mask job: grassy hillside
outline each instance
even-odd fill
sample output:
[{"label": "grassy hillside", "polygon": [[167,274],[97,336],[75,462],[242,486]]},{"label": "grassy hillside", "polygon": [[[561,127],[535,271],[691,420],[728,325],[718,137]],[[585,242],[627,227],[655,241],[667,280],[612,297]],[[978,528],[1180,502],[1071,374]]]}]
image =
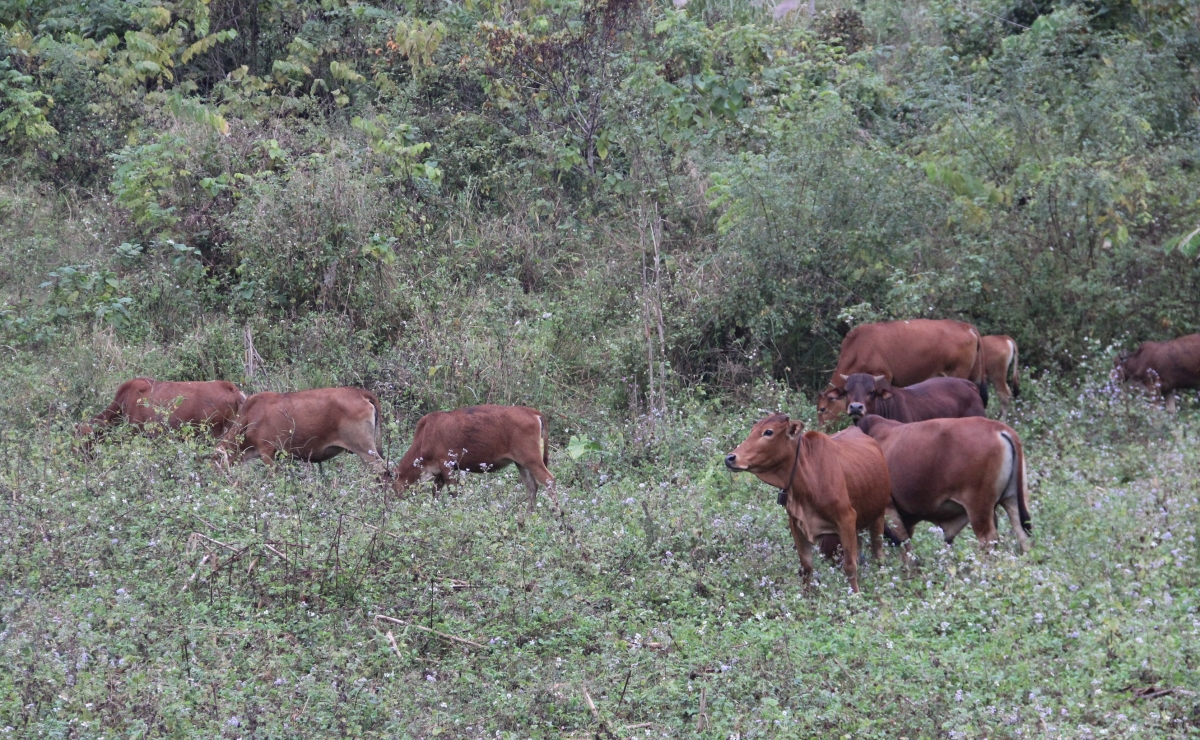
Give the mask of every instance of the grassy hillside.
[{"label": "grassy hillside", "polygon": [[[0,655],[0,733],[16,737],[434,737],[1174,737],[1200,732],[1196,607],[1197,411],[1193,395],[1176,418],[1107,382],[1118,349],[1200,330],[1200,19],[1193,4],[1163,0],[818,0],[815,17],[742,0],[470,0],[460,3],[319,0],[0,0]],[[920,569],[906,574],[892,551],[851,598],[839,573],[821,564],[819,588],[804,595],[776,494],[749,476],[730,478],[719,462],[761,415],[781,408],[812,422],[812,395],[828,379],[842,335],[861,322],[908,317],[959,318],[1018,339],[1025,376],[1015,426],[1028,445],[1036,549],[1015,558],[1010,535],[985,559],[967,533],[949,550],[925,527],[917,533]],[[378,393],[386,410],[386,453],[398,459],[422,413],[482,402],[531,404],[547,413],[565,520],[543,506],[526,517],[515,474],[470,478],[456,497],[387,497],[355,460],[218,472],[205,439],[114,436],[86,460],[70,447],[72,426],[107,405],[119,381],[142,374],[173,380],[230,379],[252,392],[354,384]]]},{"label": "grassy hillside", "polygon": [[[773,488],[722,471],[721,458],[766,410],[786,409],[811,419],[810,403],[781,388],[764,384],[740,402],[684,399],[650,431],[646,421],[556,420],[557,439],[581,432],[600,446],[573,458],[560,440],[551,456],[571,533],[550,512],[546,498],[530,517],[515,473],[470,477],[457,496],[385,496],[359,461],[346,457],[325,465],[241,466],[228,478],[213,466],[206,441],[119,436],[86,462],[71,452],[67,417],[46,414],[45,405],[78,369],[23,353],[4,365],[5,415],[26,420],[3,431],[3,619],[0,721],[17,736],[360,737],[679,737],[1174,737],[1197,731],[1197,615],[1198,419],[1193,406],[1174,419],[1097,381],[1028,381],[1016,426],[1027,443],[1036,547],[1021,558],[1006,527],[996,553],[983,558],[967,532],[949,549],[926,524],[915,535],[920,567],[906,574],[894,549],[862,576],[863,594],[850,597],[841,572],[822,562],[813,592],[800,591],[796,559]],[[392,425],[387,444],[393,457],[408,438]],[[391,617],[473,643],[465,643],[376,617]],[[97,377],[112,382],[123,375],[101,368]]]}]

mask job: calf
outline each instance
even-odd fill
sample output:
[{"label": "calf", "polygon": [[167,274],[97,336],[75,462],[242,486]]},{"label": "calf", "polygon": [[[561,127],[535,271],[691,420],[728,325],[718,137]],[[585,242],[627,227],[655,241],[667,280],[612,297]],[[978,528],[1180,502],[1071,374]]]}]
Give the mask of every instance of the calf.
[{"label": "calf", "polygon": [[[1013,397],[1019,397],[1019,365],[1017,345],[1012,338],[1004,335],[989,335],[981,337],[984,359],[984,367],[987,381],[996,388],[1001,407],[1000,419],[1005,421]],[[1008,380],[1011,369],[1011,386]]]},{"label": "calf", "polygon": [[858,592],[858,530],[870,529],[872,553],[878,561],[882,556],[883,515],[890,499],[890,486],[886,464],[878,445],[864,434],[852,427],[832,437],[818,432],[802,432],[802,423],[788,419],[788,415],[777,413],[762,420],[753,427],[748,438],[725,458],[729,470],[751,472],[764,482],[780,489],[780,502],[787,510],[789,527],[801,564],[800,573],[807,587],[813,570],[812,546],[826,537],[837,537],[843,549],[842,565],[853,591]]},{"label": "calf", "polygon": [[234,384],[226,381],[188,382],[159,381],[149,378],[139,377],[120,384],[112,404],[88,423],[77,425],[76,432],[77,437],[93,437],[122,421],[143,431],[149,423],[157,422],[172,430],[187,424],[197,425],[216,436],[223,434],[236,417],[246,397]]},{"label": "calf", "polygon": [[341,387],[315,389],[286,393],[263,392],[250,396],[243,405],[235,423],[225,432],[218,445],[217,455],[227,463],[240,461],[249,454],[271,464],[280,453],[319,464],[345,451],[353,452],[366,464],[382,476],[386,474],[386,467],[380,456],[381,412],[378,399],[372,392],[356,388]]},{"label": "calf", "polygon": [[920,521],[930,521],[942,527],[946,543],[950,543],[969,521],[981,547],[987,549],[998,539],[995,518],[995,507],[1004,506],[1023,553],[1028,551],[1031,522],[1028,509],[1025,461],[1022,444],[1016,433],[1003,423],[983,418],[939,419],[905,424],[868,414],[857,425],[880,444],[886,459],[890,480],[893,512],[902,526],[896,528],[896,534],[906,541],[913,526]]},{"label": "calf", "polygon": [[418,422],[412,443],[395,469],[395,490],[399,493],[419,481],[432,480],[439,490],[452,482],[452,471],[489,472],[515,464],[529,496],[529,510],[533,509],[539,484],[546,486],[552,499],[558,504],[553,488],[554,478],[548,469],[547,427],[543,415],[535,409],[521,406],[479,405],[446,412],[440,411],[425,415]]},{"label": "calf", "polygon": [[984,406],[977,386],[968,380],[944,377],[933,378],[906,388],[893,387],[884,377],[860,373],[848,376],[845,386],[848,413],[855,421],[865,415],[874,414],[903,423],[908,423],[937,418],[951,418],[985,416]]},{"label": "calf", "polygon": [[1133,354],[1121,353],[1114,361],[1115,369],[1121,382],[1139,382],[1151,393],[1158,391],[1165,397],[1167,411],[1172,412],[1176,411],[1175,390],[1200,388],[1200,334],[1191,334],[1166,342],[1143,342]]}]

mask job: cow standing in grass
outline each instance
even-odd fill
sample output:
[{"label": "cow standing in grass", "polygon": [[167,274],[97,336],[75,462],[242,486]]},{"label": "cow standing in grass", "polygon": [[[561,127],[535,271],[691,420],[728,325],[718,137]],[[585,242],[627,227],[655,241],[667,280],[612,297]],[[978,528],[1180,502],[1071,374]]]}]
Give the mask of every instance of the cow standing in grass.
[{"label": "cow standing in grass", "polygon": [[895,528],[896,536],[908,541],[913,526],[921,521],[931,521],[942,528],[946,542],[950,543],[969,522],[981,547],[987,549],[998,540],[995,511],[997,507],[1004,507],[1023,553],[1030,547],[1028,535],[1032,530],[1028,506],[1028,490],[1023,446],[1015,431],[1003,423],[985,418],[940,419],[904,424],[869,414],[858,421],[858,427],[878,442],[886,459],[890,479],[893,513],[902,526]]},{"label": "cow standing in grass", "polygon": [[342,387],[315,389],[286,393],[263,392],[250,396],[243,405],[235,423],[221,437],[217,453],[220,460],[227,463],[236,462],[248,457],[257,457],[269,465],[281,454],[295,457],[306,462],[321,463],[345,451],[354,453],[373,470],[382,476],[386,476],[386,466],[379,453],[382,421],[379,401],[373,393],[359,388]]},{"label": "cow standing in grass", "polygon": [[1013,397],[1019,397],[1019,360],[1016,342],[1010,337],[1003,335],[987,335],[980,338],[983,351],[986,380],[996,388],[1001,408],[1000,419],[1005,421]]},{"label": "cow standing in grass", "polygon": [[1133,354],[1121,353],[1114,361],[1115,369],[1121,382],[1139,382],[1151,393],[1161,392],[1165,400],[1167,412],[1176,411],[1175,390],[1200,388],[1200,334],[1191,334],[1166,342],[1143,342]]},{"label": "cow standing in grass", "polygon": [[235,384],[225,381],[160,381],[145,377],[139,377],[125,382],[120,385],[111,404],[88,423],[77,425],[76,437],[88,439],[101,435],[108,429],[122,422],[140,430],[146,430],[156,424],[171,429],[177,429],[185,425],[194,425],[216,436],[223,434],[236,417],[246,397]]},{"label": "cow standing in grass", "polygon": [[980,386],[980,395],[985,405],[987,400],[982,350],[978,331],[970,324],[958,321],[914,319],[861,325],[849,332],[842,343],[837,366],[829,384],[817,397],[819,423],[827,424],[847,411],[845,382],[853,374],[864,373],[885,378],[892,386],[905,387],[939,376],[964,378]]},{"label": "cow standing in grass", "polygon": [[858,531],[866,529],[870,531],[872,553],[877,562],[881,559],[885,510],[890,500],[891,490],[886,463],[877,443],[858,430],[852,427],[832,437],[818,432],[804,432],[802,424],[780,412],[757,422],[744,442],[726,456],[725,463],[729,470],[751,472],[764,482],[780,489],[779,501],[787,510],[789,527],[801,564],[800,573],[807,587],[813,571],[812,547],[819,542],[827,555],[833,550],[821,541],[836,537],[842,548],[842,566],[853,591],[858,592]]},{"label": "cow standing in grass", "polygon": [[553,474],[549,472],[548,433],[544,416],[536,409],[520,406],[480,405],[427,414],[418,421],[412,443],[394,470],[394,486],[398,493],[421,481],[433,481],[438,490],[453,482],[456,472],[491,472],[515,464],[528,493],[528,507],[533,510],[539,485],[545,486],[557,508]]},{"label": "cow standing in grass", "polygon": [[848,414],[856,421],[865,415],[874,414],[903,423],[909,423],[937,418],[984,417],[985,412],[978,386],[964,379],[940,377],[930,379],[906,388],[894,387],[883,377],[860,373],[849,376],[845,385]]}]

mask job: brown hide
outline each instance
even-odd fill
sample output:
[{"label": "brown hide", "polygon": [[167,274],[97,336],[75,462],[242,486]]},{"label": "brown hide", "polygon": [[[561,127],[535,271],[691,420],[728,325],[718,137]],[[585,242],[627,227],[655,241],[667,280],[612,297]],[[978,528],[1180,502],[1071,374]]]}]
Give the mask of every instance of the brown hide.
[{"label": "brown hide", "polygon": [[843,391],[846,378],[856,373],[884,376],[893,386],[906,387],[937,376],[964,378],[981,385],[984,381],[983,357],[980,348],[979,333],[971,324],[952,320],[915,319],[861,325],[850,331],[842,342],[838,363],[829,385],[818,397],[818,420],[823,425],[845,412]]},{"label": "brown hide", "polygon": [[1119,355],[1113,363],[1122,382],[1139,382],[1150,392],[1162,391],[1169,411],[1175,411],[1175,389],[1200,389],[1200,334],[1191,334],[1166,342],[1143,342],[1132,355]]},{"label": "brown hide", "polygon": [[812,576],[812,546],[826,537],[837,537],[843,549],[842,565],[852,589],[858,592],[858,530],[870,529],[872,553],[877,561],[882,557],[883,514],[890,500],[890,485],[885,461],[877,444],[855,428],[850,428],[832,437],[818,432],[802,432],[802,423],[791,421],[786,414],[775,414],[756,423],[745,441],[726,457],[726,465],[731,470],[752,472],[762,481],[787,492],[785,504],[790,529],[801,564],[801,573],[806,585]]},{"label": "brown hide", "polygon": [[188,423],[203,427],[215,436],[220,436],[233,421],[246,397],[233,383],[222,381],[205,381],[171,382],[142,377],[126,381],[120,385],[110,406],[86,424],[80,424],[76,429],[77,436],[91,436],[123,421],[140,429],[152,422],[158,422],[174,430]]},{"label": "brown hide", "polygon": [[848,413],[855,419],[872,413],[903,423],[908,423],[937,418],[985,417],[984,406],[977,386],[972,382],[958,378],[933,378],[906,388],[894,387],[884,378],[856,372],[847,379],[845,387]]},{"label": "brown hide", "polygon": [[547,486],[553,499],[553,476],[548,469],[547,429],[543,415],[536,409],[520,406],[481,405],[427,414],[418,421],[412,444],[395,469],[395,487],[398,493],[421,480],[433,480],[438,489],[452,482],[452,471],[491,472],[515,463],[529,495],[529,507],[533,507],[539,484]]},{"label": "brown hide", "polygon": [[1019,362],[1017,345],[1013,339],[1005,335],[987,335],[981,337],[981,345],[983,350],[985,375],[988,382],[996,388],[1001,408],[1000,420],[1006,420],[1012,397],[1019,397]]},{"label": "brown hide", "polygon": [[1029,549],[1028,533],[1031,529],[1023,447],[1017,434],[1005,424],[984,418],[940,419],[904,424],[874,416],[865,416],[858,425],[880,444],[887,461],[892,490],[892,505],[903,527],[896,532],[904,540],[917,522],[930,521],[941,526],[948,544],[969,522],[982,548],[996,542],[995,508],[1004,506],[1023,552]]},{"label": "brown hide", "polygon": [[223,436],[218,446],[219,457],[236,462],[248,455],[257,456],[270,465],[278,454],[293,456],[308,462],[323,462],[345,451],[354,453],[371,468],[382,475],[386,469],[379,453],[382,418],[379,402],[373,393],[357,388],[341,387],[315,389],[286,393],[265,392],[252,395],[244,403],[236,421]]}]

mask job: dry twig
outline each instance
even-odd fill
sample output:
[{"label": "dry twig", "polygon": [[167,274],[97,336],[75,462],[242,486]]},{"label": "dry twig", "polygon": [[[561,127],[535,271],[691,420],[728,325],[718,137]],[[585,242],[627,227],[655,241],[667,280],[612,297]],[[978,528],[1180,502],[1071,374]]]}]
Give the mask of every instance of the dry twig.
[{"label": "dry twig", "polygon": [[477,642],[462,638],[419,625],[411,622],[378,614],[374,616],[374,620],[382,620],[410,627],[433,634],[448,640],[483,650],[486,646]]}]

